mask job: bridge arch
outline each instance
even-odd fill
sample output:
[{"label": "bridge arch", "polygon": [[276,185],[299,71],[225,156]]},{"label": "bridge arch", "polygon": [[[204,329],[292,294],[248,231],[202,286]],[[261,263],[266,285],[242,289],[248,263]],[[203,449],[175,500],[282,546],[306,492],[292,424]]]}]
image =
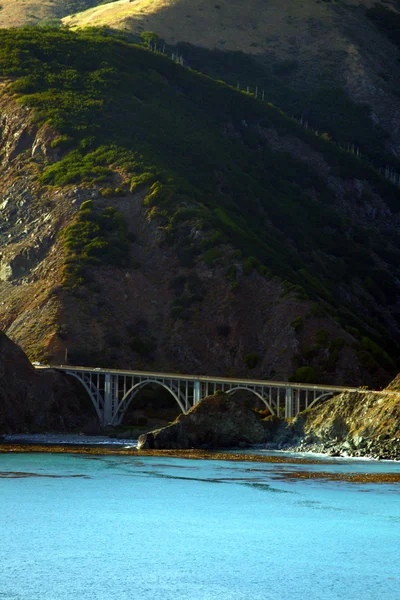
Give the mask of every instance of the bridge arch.
[{"label": "bridge arch", "polygon": [[314,399],[313,400],[308,406],[308,408],[312,408],[314,406],[320,401],[330,397],[334,397],[334,393],[330,391],[329,392],[325,392],[323,393],[319,396]]},{"label": "bridge arch", "polygon": [[237,386],[235,387],[225,391],[229,395],[230,395],[240,390],[250,392],[259,398],[266,406],[270,411],[272,415],[276,415],[276,412],[272,407],[268,401],[259,393],[253,389],[243,386]]},{"label": "bridge arch", "polygon": [[130,404],[134,398],[142,388],[149,384],[156,384],[161,386],[167,390],[173,397],[181,409],[182,413],[186,413],[186,410],[178,395],[166,384],[162,382],[155,379],[149,379],[137,383],[129,389],[119,402],[112,421],[110,425],[116,425],[120,424],[128,409]]},{"label": "bridge arch", "polygon": [[84,375],[80,375],[77,373],[70,371],[65,371],[65,375],[66,374],[75,378],[82,384],[89,396],[95,409],[100,422],[101,424],[103,421],[103,414],[100,407],[99,402],[95,400],[99,395],[97,388],[90,381],[90,384],[87,383],[84,378]]}]

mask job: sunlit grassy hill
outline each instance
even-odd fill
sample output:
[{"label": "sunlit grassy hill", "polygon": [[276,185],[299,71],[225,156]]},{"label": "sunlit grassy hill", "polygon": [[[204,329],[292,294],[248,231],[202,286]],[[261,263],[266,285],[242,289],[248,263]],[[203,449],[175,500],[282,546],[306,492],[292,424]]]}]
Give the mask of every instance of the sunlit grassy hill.
[{"label": "sunlit grassy hill", "polygon": [[104,25],[138,34],[144,31],[154,31],[169,43],[186,42],[203,47],[240,51],[252,54],[262,55],[278,63],[294,61],[302,72],[330,81],[339,72],[344,77],[359,77],[366,67],[365,60],[379,61],[382,53],[386,51],[385,44],[370,25],[364,11],[375,5],[375,0],[344,0],[331,2],[310,0],[252,0],[245,2],[234,0],[138,0],[120,0],[116,2],[96,7],[64,19],[65,24],[79,27]]},{"label": "sunlit grassy hill", "polygon": [[137,32],[145,30],[155,31],[169,43],[187,41],[197,45],[256,53],[265,51],[278,53],[282,60],[292,55],[297,46],[301,58],[302,53],[317,57],[322,44],[333,52],[346,46],[345,23],[341,19],[357,18],[357,12],[360,8],[373,6],[375,0],[346,0],[342,2],[315,2],[315,0],[304,0],[300,2],[293,0],[273,0],[269,2],[262,0],[252,0],[245,2],[233,0],[137,0],[133,3],[129,0],[119,0],[114,3],[105,4],[66,18],[64,22],[72,26],[105,25]]},{"label": "sunlit grassy hill", "polygon": [[2,0],[0,6],[0,28],[13,27],[25,25],[33,25],[38,24],[46,20],[59,19],[67,15],[70,15],[78,11],[82,11],[100,4],[104,4],[104,0]]}]

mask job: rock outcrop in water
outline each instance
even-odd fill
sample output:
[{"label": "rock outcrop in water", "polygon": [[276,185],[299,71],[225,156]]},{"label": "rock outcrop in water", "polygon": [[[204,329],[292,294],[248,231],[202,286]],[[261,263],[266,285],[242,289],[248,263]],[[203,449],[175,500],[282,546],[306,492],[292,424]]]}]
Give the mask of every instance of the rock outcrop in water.
[{"label": "rock outcrop in water", "polygon": [[83,410],[73,384],[62,374],[50,369],[36,370],[19,346],[10,340],[4,333],[0,332],[0,434],[27,431],[36,431],[48,429],[65,431],[83,424],[85,417],[85,411]]},{"label": "rock outcrop in water", "polygon": [[185,415],[181,414],[171,425],[140,436],[138,445],[138,449],[177,449],[200,448],[225,448],[263,443],[266,438],[263,423],[252,410],[223,393],[219,393],[204,398]]},{"label": "rock outcrop in water", "polygon": [[181,415],[169,426],[140,436],[138,449],[147,449],[225,448],[246,445],[265,443],[272,449],[281,449],[304,452],[316,452],[339,456],[368,457],[400,460],[400,374],[386,389],[380,392],[373,391],[347,392],[339,395],[314,408],[300,413],[295,419],[281,420],[272,416],[261,421],[253,411],[223,393],[205,398],[189,411],[188,415]]}]

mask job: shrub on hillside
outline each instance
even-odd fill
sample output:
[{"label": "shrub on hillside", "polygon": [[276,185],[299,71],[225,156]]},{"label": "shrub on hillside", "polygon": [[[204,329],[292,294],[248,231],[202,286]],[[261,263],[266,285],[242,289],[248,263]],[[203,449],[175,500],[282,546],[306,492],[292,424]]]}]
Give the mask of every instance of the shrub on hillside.
[{"label": "shrub on hillside", "polygon": [[310,366],[304,366],[298,368],[294,374],[289,377],[289,382],[304,383],[317,383],[317,376],[316,372],[314,368]]},{"label": "shrub on hillside", "polygon": [[247,368],[249,369],[253,369],[256,367],[259,362],[260,358],[258,354],[253,352],[248,354],[244,357],[244,362]]}]

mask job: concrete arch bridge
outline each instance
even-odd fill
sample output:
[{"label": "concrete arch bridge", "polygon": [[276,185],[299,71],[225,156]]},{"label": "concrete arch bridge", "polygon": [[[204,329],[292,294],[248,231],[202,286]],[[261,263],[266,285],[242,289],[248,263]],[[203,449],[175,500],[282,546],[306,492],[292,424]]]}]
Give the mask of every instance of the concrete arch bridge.
[{"label": "concrete arch bridge", "polygon": [[272,381],[214,377],[153,372],[113,370],[61,365],[53,368],[77,379],[83,386],[90,397],[102,425],[117,425],[121,424],[129,405],[142,388],[150,384],[156,384],[168,390],[184,414],[202,398],[221,390],[232,396],[236,391],[245,391],[253,394],[261,400],[274,416],[291,417],[323,400],[345,391],[357,391],[357,388],[323,385],[301,384]]}]

